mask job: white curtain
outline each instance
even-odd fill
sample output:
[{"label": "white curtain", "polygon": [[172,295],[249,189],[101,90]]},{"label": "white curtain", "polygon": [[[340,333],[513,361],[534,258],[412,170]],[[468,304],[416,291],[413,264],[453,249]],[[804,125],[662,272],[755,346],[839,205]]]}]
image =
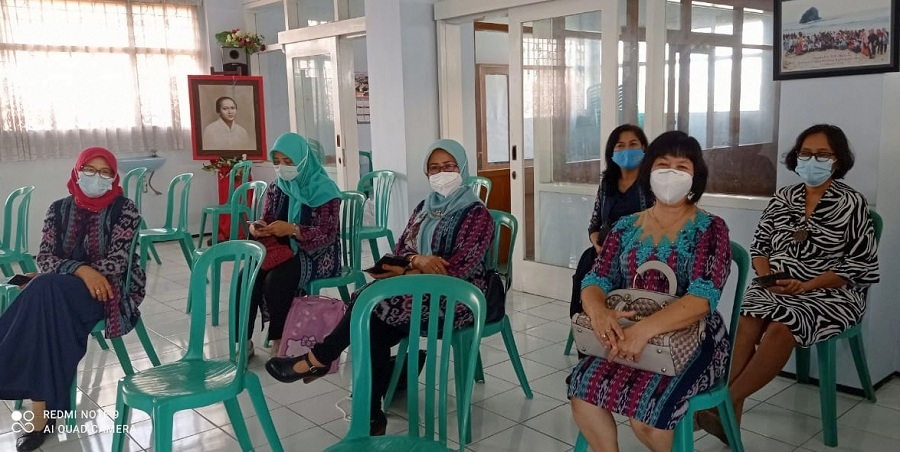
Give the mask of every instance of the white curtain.
[{"label": "white curtain", "polygon": [[0,0],[0,162],[70,157],[89,146],[103,146],[115,152],[131,152],[152,149],[182,149],[190,126],[186,75],[200,73],[200,42],[197,0],[142,1]]}]

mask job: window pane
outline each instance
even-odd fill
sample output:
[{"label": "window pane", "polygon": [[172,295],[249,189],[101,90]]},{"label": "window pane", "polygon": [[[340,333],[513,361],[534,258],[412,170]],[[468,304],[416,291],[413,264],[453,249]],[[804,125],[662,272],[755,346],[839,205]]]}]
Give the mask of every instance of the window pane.
[{"label": "window pane", "polygon": [[333,0],[293,0],[296,5],[296,10],[298,27],[301,28],[335,22],[335,13]]},{"label": "window pane", "polygon": [[508,83],[506,75],[494,74],[487,74],[485,78],[485,114],[488,163],[505,163],[509,161],[509,135],[508,106]]},{"label": "window pane", "polygon": [[691,31],[697,33],[710,33],[732,35],[734,27],[734,14],[733,9],[730,5],[700,4],[694,2],[691,11]]}]

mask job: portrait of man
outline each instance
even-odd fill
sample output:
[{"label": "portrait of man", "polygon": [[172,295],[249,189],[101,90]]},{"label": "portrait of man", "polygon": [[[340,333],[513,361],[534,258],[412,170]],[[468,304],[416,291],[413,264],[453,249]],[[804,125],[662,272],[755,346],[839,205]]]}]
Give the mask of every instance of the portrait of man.
[{"label": "portrait of man", "polygon": [[204,149],[221,150],[250,150],[255,149],[255,144],[250,138],[245,128],[236,122],[238,114],[238,104],[232,97],[222,96],[215,100],[215,111],[218,117],[204,128],[202,140]]}]

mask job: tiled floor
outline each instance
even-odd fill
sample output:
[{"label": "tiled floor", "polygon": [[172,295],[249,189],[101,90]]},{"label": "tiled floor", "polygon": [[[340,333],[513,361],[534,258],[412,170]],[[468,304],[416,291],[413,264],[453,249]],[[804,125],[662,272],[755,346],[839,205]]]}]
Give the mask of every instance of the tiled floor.
[{"label": "tiled floor", "polygon": [[[576,360],[561,353],[568,333],[566,321],[567,303],[515,292],[510,295],[508,309],[523,362],[534,393],[533,400],[524,399],[499,335],[485,339],[481,347],[487,381],[476,385],[473,401],[473,441],[470,451],[571,451],[577,432],[566,401],[564,379]],[[761,391],[744,407],[743,440],[747,451],[900,451],[900,379],[879,389],[877,405],[841,393],[838,398],[840,448],[826,448],[822,441],[817,388],[779,378]],[[349,427],[337,405],[349,411],[349,365],[343,365],[341,372],[308,385],[278,383],[261,368],[268,355],[259,347],[250,367],[260,378],[285,451],[318,451],[338,441]],[[163,362],[171,362],[180,358],[186,345],[189,319],[184,312],[189,274],[178,247],[166,244],[158,248],[165,265],[150,264],[147,296],[142,307],[146,327]],[[95,430],[108,430],[113,421],[107,414],[114,410],[117,380],[124,375],[112,351],[101,351],[93,339],[78,372],[78,409],[100,412],[98,418],[78,423],[96,426]],[[227,451],[240,449],[223,406],[219,405],[179,413],[175,418],[175,451]],[[63,451],[109,451],[112,435],[107,433],[50,438],[42,450]],[[134,410],[127,451],[145,450],[150,447],[152,431],[148,415]],[[12,402],[0,403],[0,451],[14,450],[11,416]],[[247,397],[240,398],[253,441],[259,450],[270,450]],[[209,329],[207,352],[218,356],[226,352],[227,329],[222,326]],[[389,413],[389,433],[406,431],[404,398],[399,397]],[[151,366],[133,334],[125,339],[137,370]],[[618,432],[622,451],[644,450],[626,424]],[[697,433],[696,450],[717,451],[726,449],[716,438]],[[257,332],[254,342],[261,347],[263,336]],[[451,427],[451,438],[457,438],[455,427]]]}]

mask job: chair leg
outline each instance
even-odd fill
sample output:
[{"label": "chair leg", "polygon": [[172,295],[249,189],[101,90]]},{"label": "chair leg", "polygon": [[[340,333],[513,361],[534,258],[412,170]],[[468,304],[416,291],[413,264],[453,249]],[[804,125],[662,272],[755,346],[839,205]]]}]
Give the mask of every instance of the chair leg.
[{"label": "chair leg", "polygon": [[198,238],[198,243],[196,249],[200,250],[203,246],[203,241],[208,214],[206,211],[202,211],[201,216],[201,220]]},{"label": "chair leg", "polygon": [[236,397],[223,402],[232,425],[235,435],[238,440],[242,450],[253,450],[253,445],[243,415],[242,415],[240,406]]},{"label": "chair leg", "polygon": [[[454,380],[456,395],[458,399],[463,392],[463,377],[467,374],[466,369],[466,362],[463,356],[463,350],[469,350],[472,341],[458,334],[454,334],[452,340],[453,342],[451,347],[453,355],[454,365]],[[465,441],[468,445],[472,442],[471,421],[471,404],[469,410],[469,421],[465,426],[466,430],[465,435]],[[463,410],[457,407],[457,422],[460,427],[463,425]]]},{"label": "chair leg", "polygon": [[805,347],[795,347],[795,357],[797,382],[799,382],[808,384],[810,382],[809,378],[810,358],[810,349]]},{"label": "chair leg", "polygon": [[816,344],[818,354],[819,374],[819,386],[822,422],[823,426],[823,437],[825,445],[830,447],[834,447],[838,445],[836,416],[836,360],[835,339],[830,339]]},{"label": "chair leg", "polygon": [[395,243],[391,229],[387,229],[386,232],[386,237],[388,241],[390,248],[390,252],[393,253],[395,249]]},{"label": "chair leg", "polygon": [[377,261],[381,256],[379,253],[378,247],[377,238],[373,238],[368,240],[372,254],[373,258]]},{"label": "chair leg", "polygon": [[344,285],[346,286],[342,286],[338,287],[339,292],[342,300],[345,304],[349,304],[351,302],[351,298],[348,286]]},{"label": "chair leg", "polygon": [[508,316],[503,317],[501,327],[501,333],[509,356],[523,391],[527,399],[533,399],[533,394],[526,376],[524,370],[513,334],[512,328]]},{"label": "chair leg", "polygon": [[14,409],[17,410],[21,410],[21,409],[23,405],[23,400],[19,399],[20,400],[16,400],[14,404]]},{"label": "chair leg", "polygon": [[147,266],[147,256],[148,252],[146,240],[142,239],[144,238],[140,236],[138,246],[140,250],[140,266],[146,270]]},{"label": "chair leg", "polygon": [[253,371],[248,371],[245,375],[245,387],[249,393],[251,401],[260,421],[262,427],[270,446],[274,452],[284,452],[284,450],[270,414],[258,376]]},{"label": "chair leg", "polygon": [[121,366],[126,375],[130,375],[134,374],[134,370],[128,353],[121,337],[111,338],[110,340],[112,343],[117,357]]},{"label": "chair leg", "polygon": [[732,451],[737,452],[743,452],[744,448],[742,442],[740,428],[737,422],[736,416],[733,404],[729,395],[724,399],[723,403],[719,405],[718,410],[720,417],[722,420],[727,439]]},{"label": "chair leg", "polygon": [[76,404],[77,389],[76,385],[77,377],[73,379],[70,389],[70,411],[65,418],[65,425],[70,428],[75,427],[76,423],[77,403]]},{"label": "chair leg", "polygon": [[[151,242],[148,247],[148,248],[158,266],[161,265],[161,260],[156,249],[154,244]],[[142,229],[148,229],[148,227],[145,220],[142,217],[140,227]]]},{"label": "chair leg", "polygon": [[403,367],[407,353],[408,343],[408,339],[405,338],[401,340],[398,346],[398,350],[394,368],[391,377],[390,382],[383,401],[383,411],[387,411],[391,406]]},{"label": "chair leg", "polygon": [[103,333],[99,332],[93,332],[91,333],[98,343],[102,350],[109,350],[109,347],[105,340],[104,341]]},{"label": "chair leg", "polygon": [[[672,449],[673,452],[691,452],[694,450],[693,431],[693,412],[689,410],[687,415],[677,424],[674,433],[674,439]],[[579,434],[579,440],[584,436]]]},{"label": "chair leg", "polygon": [[189,268],[193,268],[193,244],[189,235],[186,232],[180,241],[181,248],[187,264]]},{"label": "chair leg", "polygon": [[570,329],[570,332],[565,346],[564,353],[565,356],[571,355],[571,351],[574,341],[574,336],[572,331]]},{"label": "chair leg", "polygon": [[587,452],[588,448],[588,444],[586,439],[583,434],[582,435],[579,431],[578,435],[573,452]]},{"label": "chair leg", "polygon": [[153,450],[159,452],[169,452],[172,450],[174,413],[158,406],[154,406],[151,416],[152,421],[153,443]]},{"label": "chair leg", "polygon": [[2,271],[3,275],[7,277],[11,277],[15,275],[15,272],[12,267],[11,264],[6,263],[4,264],[0,264],[0,271]]},{"label": "chair leg", "polygon": [[876,396],[869,372],[862,338],[860,334],[849,337],[850,346],[854,361],[858,374],[859,379],[862,385],[866,399],[872,402],[876,402]]},{"label": "chair leg", "polygon": [[478,356],[476,362],[476,368],[474,374],[474,378],[475,382],[482,383],[482,385],[485,381],[485,378],[483,370],[483,363],[481,355],[479,350]]},{"label": "chair leg", "polygon": [[122,452],[124,443],[126,429],[124,427],[128,422],[130,407],[124,404],[120,386],[117,398],[115,408],[117,415],[114,420],[115,425],[111,450],[113,452]]},{"label": "chair leg", "polygon": [[39,272],[39,270],[36,265],[35,259],[31,255],[30,257],[19,262],[20,266],[24,273]]},{"label": "chair leg", "polygon": [[142,319],[139,319],[134,329],[150,361],[153,366],[159,366],[161,363],[144,325],[143,324]]}]

